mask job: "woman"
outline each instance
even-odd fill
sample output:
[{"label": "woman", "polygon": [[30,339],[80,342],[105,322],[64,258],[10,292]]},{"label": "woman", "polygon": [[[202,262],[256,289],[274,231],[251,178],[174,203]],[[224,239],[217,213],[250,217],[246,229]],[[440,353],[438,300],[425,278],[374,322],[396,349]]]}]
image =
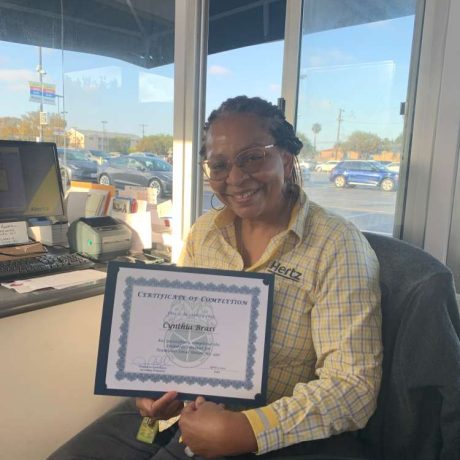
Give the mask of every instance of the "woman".
[{"label": "woman", "polygon": [[[179,424],[184,442],[197,454],[210,457],[256,452],[261,453],[363,427],[375,408],[381,373],[380,296],[378,284],[378,262],[364,238],[350,223],[327,212],[308,200],[299,185],[299,171],[296,157],[302,146],[291,126],[276,107],[258,98],[238,97],[227,101],[210,115],[205,131],[202,166],[213,191],[224,205],[222,210],[203,215],[192,228],[181,258],[181,265],[236,270],[275,272],[275,296],[272,323],[268,392],[272,403],[265,407],[244,412],[234,412],[200,398],[182,411]],[[138,406],[144,415],[156,416],[155,406],[147,400],[138,400]]]},{"label": "woman", "polygon": [[[183,443],[175,455],[183,455],[185,445],[198,456],[209,457],[272,453],[271,458],[292,454],[315,452],[321,439],[363,427],[375,409],[381,374],[381,336],[380,297],[377,260],[366,240],[352,224],[309,201],[301,187],[297,156],[303,146],[277,107],[261,99],[241,96],[226,101],[210,115],[205,131],[201,165],[212,189],[224,206],[200,217],[191,230],[181,256],[180,265],[210,268],[270,272],[276,274],[269,365],[268,390],[269,405],[245,411],[232,410],[199,397],[184,408],[176,392],[169,392],[157,400],[139,398],[136,403],[141,415],[164,420],[180,414],[179,425]],[[156,443],[172,445],[171,438],[174,428],[161,433]],[[156,445],[152,446],[152,458],[164,458]],[[349,455],[354,447],[349,438],[343,445]],[[132,453],[129,458],[151,458]],[[106,458],[123,458],[108,454]]]}]

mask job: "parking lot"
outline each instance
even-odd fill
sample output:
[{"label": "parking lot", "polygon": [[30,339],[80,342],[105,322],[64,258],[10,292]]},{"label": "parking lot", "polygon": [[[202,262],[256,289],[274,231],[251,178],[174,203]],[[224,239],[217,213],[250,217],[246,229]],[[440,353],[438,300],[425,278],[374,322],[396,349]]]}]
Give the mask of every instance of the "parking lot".
[{"label": "parking lot", "polygon": [[[396,192],[385,192],[379,189],[360,186],[353,188],[337,188],[333,183],[329,182],[329,173],[324,173],[312,172],[310,180],[304,184],[304,188],[310,199],[320,204],[324,207],[336,213],[345,217],[353,222],[362,230],[370,231],[389,234],[393,233],[394,214],[395,210],[396,196]],[[211,208],[210,202],[212,193],[208,186],[205,185],[203,200],[203,209],[205,211]]]}]

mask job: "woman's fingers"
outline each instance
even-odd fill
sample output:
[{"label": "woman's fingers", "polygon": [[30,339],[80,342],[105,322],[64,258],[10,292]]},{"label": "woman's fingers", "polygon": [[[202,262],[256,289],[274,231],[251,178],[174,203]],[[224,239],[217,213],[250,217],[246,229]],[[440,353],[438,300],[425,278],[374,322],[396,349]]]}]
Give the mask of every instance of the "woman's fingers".
[{"label": "woman's fingers", "polygon": [[142,416],[147,416],[149,411],[151,410],[152,404],[155,400],[148,398],[136,398],[136,406],[140,412]]},{"label": "woman's fingers", "polygon": [[195,404],[197,408],[206,402],[206,399],[202,396],[198,396],[195,401]]},{"label": "woman's fingers", "polygon": [[183,402],[177,399],[177,392],[167,392],[158,399],[142,398],[136,398],[136,406],[142,416],[146,416],[157,419],[167,419],[179,414],[183,406]]}]

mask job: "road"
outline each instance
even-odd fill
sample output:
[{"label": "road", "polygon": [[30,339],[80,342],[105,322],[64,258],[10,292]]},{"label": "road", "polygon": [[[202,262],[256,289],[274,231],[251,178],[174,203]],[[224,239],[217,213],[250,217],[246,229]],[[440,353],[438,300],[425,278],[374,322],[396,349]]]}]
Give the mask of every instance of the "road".
[{"label": "road", "polygon": [[[309,181],[304,184],[304,189],[311,200],[336,213],[345,217],[350,220],[362,230],[377,232],[391,235],[393,231],[394,216],[396,199],[396,192],[384,192],[379,189],[365,187],[347,188],[339,189],[332,183],[328,181],[329,173],[319,173],[313,172]],[[205,211],[211,208],[210,204],[212,193],[208,185],[205,184],[203,199],[203,209]],[[217,199],[213,200],[217,203]]]}]

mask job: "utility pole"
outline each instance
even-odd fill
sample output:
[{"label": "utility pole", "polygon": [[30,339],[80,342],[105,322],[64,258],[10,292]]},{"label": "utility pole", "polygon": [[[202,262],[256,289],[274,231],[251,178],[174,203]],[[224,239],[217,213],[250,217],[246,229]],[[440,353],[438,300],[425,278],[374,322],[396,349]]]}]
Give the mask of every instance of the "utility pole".
[{"label": "utility pole", "polygon": [[106,120],[102,120],[101,122],[102,126],[102,135],[103,133],[102,141],[102,150],[105,151],[106,144],[105,140],[106,136],[106,131],[105,129],[107,122]]},{"label": "utility pole", "polygon": [[64,98],[63,101],[63,111],[61,112],[63,121],[63,132],[64,130],[63,139],[64,156],[65,162],[66,160],[66,156],[67,140],[66,121],[66,115],[68,112],[64,110]]},{"label": "utility pole", "polygon": [[338,123],[337,132],[336,142],[335,153],[335,157],[336,161],[338,158],[338,151],[340,140],[340,136],[341,124],[343,120],[343,118],[342,116],[345,111],[344,109],[340,108],[339,107],[339,111],[337,119]]},{"label": "utility pole", "polygon": [[[58,139],[60,138],[58,136],[61,134],[65,136],[65,126],[63,122],[62,130],[60,126],[57,127],[57,130],[55,130],[56,142],[57,145],[59,145]],[[55,94],[55,96],[57,99],[57,111],[58,119],[57,117],[58,123],[61,119],[60,102],[60,98],[63,98],[63,95]],[[57,133],[56,131],[62,131],[62,132]]]},{"label": "utility pole", "polygon": [[144,129],[147,125],[148,124],[140,124],[140,125],[142,128],[142,138],[143,140],[145,136]]}]

